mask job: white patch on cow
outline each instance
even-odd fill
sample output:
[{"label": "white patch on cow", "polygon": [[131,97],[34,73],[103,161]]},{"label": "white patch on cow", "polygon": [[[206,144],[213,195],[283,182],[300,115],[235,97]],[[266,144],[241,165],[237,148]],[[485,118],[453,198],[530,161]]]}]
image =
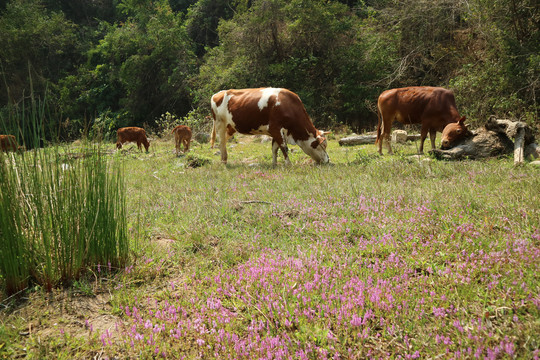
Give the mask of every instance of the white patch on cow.
[{"label": "white patch on cow", "polygon": [[227,93],[225,93],[222,102],[218,108],[213,96],[211,102],[212,108],[216,117],[217,124],[218,126],[222,125],[226,126],[229,125],[235,129],[235,125],[232,118],[232,113],[229,111],[228,106],[229,100],[235,95],[230,95]]},{"label": "white patch on cow", "polygon": [[292,135],[292,134],[289,133],[287,129],[282,128],[281,131],[281,133],[283,138],[286,142],[287,143],[291,145],[297,145],[296,141],[295,140]]},{"label": "white patch on cow", "polygon": [[[263,110],[268,104],[270,97],[275,95],[276,97],[277,98],[281,90],[280,88],[266,88],[261,90],[262,94],[261,97],[258,102],[258,106],[260,110]],[[279,106],[280,102],[276,99],[276,101],[275,106]]]}]

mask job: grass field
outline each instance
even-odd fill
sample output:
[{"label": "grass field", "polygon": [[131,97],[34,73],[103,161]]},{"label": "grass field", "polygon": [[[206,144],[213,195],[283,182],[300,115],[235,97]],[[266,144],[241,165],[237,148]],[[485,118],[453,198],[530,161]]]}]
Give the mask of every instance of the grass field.
[{"label": "grass field", "polygon": [[[224,166],[208,144],[194,145],[188,156],[175,157],[172,141],[155,140],[148,155],[129,145],[123,151],[109,155],[124,158],[128,225],[134,259],[128,267],[102,275],[110,269],[89,269],[90,276],[68,288],[48,293],[37,287],[18,299],[0,299],[0,358],[88,358],[285,359],[444,358],[539,358],[540,349],[540,169],[529,166],[514,167],[512,159],[452,162],[424,161],[408,156],[417,152],[414,144],[395,148],[397,155],[378,157],[373,145],[343,148],[331,139],[328,150],[332,165],[316,166],[295,146],[289,167],[272,167],[270,144],[242,136],[229,147],[229,165]],[[186,163],[211,161],[201,167],[189,168]]]}]

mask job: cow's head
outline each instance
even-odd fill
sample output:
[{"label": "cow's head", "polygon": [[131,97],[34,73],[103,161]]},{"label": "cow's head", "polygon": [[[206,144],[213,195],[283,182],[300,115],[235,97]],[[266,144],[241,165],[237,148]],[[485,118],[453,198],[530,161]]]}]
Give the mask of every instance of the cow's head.
[{"label": "cow's head", "polygon": [[330,133],[321,130],[317,130],[317,136],[312,142],[311,140],[310,148],[309,152],[304,150],[304,151],[318,163],[329,163],[329,157],[326,152],[327,144],[327,140],[324,135]]},{"label": "cow's head", "polygon": [[142,142],[144,146],[147,153],[148,153],[150,144],[148,140],[145,137]]},{"label": "cow's head", "polygon": [[468,128],[465,124],[465,117],[463,117],[457,121],[459,122],[449,124],[443,129],[441,143],[441,149],[448,149],[454,146],[462,140],[472,135]]}]

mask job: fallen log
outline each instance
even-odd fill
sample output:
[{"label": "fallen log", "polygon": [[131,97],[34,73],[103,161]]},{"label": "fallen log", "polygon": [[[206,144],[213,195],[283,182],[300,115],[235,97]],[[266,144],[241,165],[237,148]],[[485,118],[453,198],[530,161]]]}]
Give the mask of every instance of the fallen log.
[{"label": "fallen log", "polygon": [[504,132],[510,139],[514,139],[514,164],[522,164],[527,156],[525,148],[528,144],[534,143],[534,135],[532,134],[532,130],[526,123],[519,121],[514,121],[506,119],[497,119],[492,115],[485,126],[487,129],[499,132]]},{"label": "fallen log", "polygon": [[368,144],[374,144],[376,140],[376,135],[358,135],[354,136],[350,136],[339,140],[339,145],[344,146],[350,146]]},{"label": "fallen log", "polygon": [[[376,135],[353,135],[355,136],[350,136],[339,140],[339,145],[344,146],[349,146],[369,144],[375,144],[376,139]],[[412,134],[407,136],[407,141],[414,141],[420,139],[420,134]]]},{"label": "fallen log", "polygon": [[539,146],[534,143],[534,136],[530,127],[523,122],[504,119],[498,119],[491,117],[483,127],[471,132],[467,132],[464,138],[456,141],[451,148],[433,150],[429,152],[439,159],[456,160],[464,158],[469,158],[474,159],[505,155],[511,155],[513,149],[514,160],[514,164],[522,164],[527,157],[534,156]]},{"label": "fallen log", "polygon": [[525,128],[523,127],[519,127],[521,128],[518,128],[516,133],[514,145],[514,164],[521,164],[524,162],[524,158],[525,136]]}]

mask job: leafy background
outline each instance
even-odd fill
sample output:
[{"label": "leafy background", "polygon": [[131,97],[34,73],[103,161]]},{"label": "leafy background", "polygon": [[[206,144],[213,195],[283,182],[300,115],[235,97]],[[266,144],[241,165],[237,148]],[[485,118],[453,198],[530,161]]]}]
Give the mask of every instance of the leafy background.
[{"label": "leafy background", "polygon": [[120,126],[135,125],[153,129],[161,115],[168,112],[178,117],[195,116],[202,119],[209,114],[208,98],[223,88],[272,86],[289,88],[299,94],[317,127],[346,125],[355,130],[373,129],[376,123],[374,104],[379,93],[387,88],[417,85],[445,86],[455,90],[459,109],[474,123],[480,124],[491,115],[519,118],[531,124],[537,124],[540,65],[540,9],[534,0],[404,0],[341,0],[164,0],[150,1],[134,0],[108,1],[12,0],[0,2],[0,116],[33,96],[48,99],[54,114],[49,120],[63,139],[70,140],[88,132],[97,122],[109,135]]}]

